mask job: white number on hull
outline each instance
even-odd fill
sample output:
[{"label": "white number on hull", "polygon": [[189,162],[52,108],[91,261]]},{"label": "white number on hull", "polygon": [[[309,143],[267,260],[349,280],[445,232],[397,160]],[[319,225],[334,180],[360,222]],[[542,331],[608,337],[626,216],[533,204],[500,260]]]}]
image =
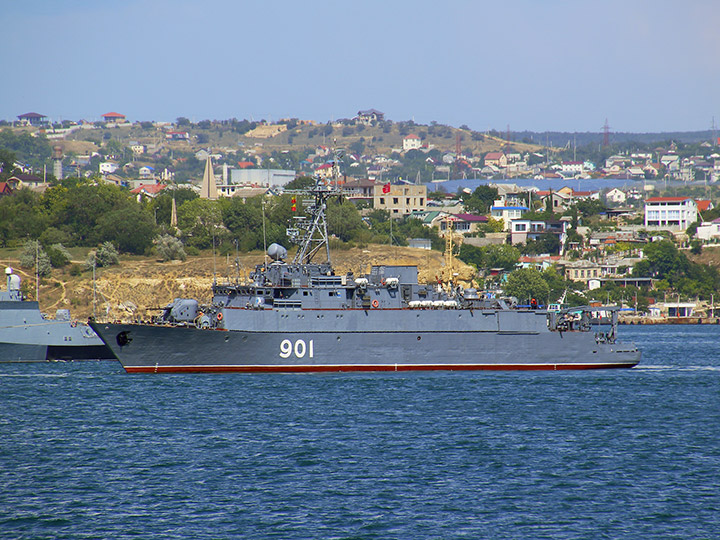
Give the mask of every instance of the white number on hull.
[{"label": "white number on hull", "polygon": [[304,358],[307,354],[309,358],[314,358],[314,343],[312,339],[307,343],[302,339],[295,341],[294,346],[291,340],[286,339],[281,342],[279,356],[285,359],[290,357],[293,353],[298,358]]}]

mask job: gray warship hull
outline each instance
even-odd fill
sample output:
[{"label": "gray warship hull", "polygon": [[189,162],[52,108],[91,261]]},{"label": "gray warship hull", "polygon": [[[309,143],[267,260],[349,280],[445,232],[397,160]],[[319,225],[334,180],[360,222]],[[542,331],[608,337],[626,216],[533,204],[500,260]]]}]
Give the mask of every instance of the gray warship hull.
[{"label": "gray warship hull", "polygon": [[[325,213],[328,197],[341,195],[337,187],[318,179],[304,203],[308,216],[297,216],[287,235],[300,246],[291,264],[285,261],[287,249],[273,243],[266,253],[273,262],[257,265],[247,282],[214,283],[212,303],[201,307],[196,300],[178,298],[164,308],[162,314],[148,321],[131,324],[89,322],[128,372],[291,372],[519,369],[536,370],[611,368],[632,367],[640,361],[640,353],[634,345],[616,341],[617,310],[611,312],[609,331],[592,323],[604,319],[602,313],[590,307],[544,310],[518,308],[517,300],[461,287],[450,279],[442,283],[419,283],[417,266],[373,265],[368,275],[336,274],[331,264]],[[324,248],[328,259],[323,264],[310,261]],[[448,275],[452,277],[450,249],[446,249]]]},{"label": "gray warship hull", "polygon": [[420,310],[403,309],[377,310],[266,310],[262,311],[225,309],[225,321],[233,330],[140,324],[90,323],[128,372],[317,372],[447,370],[544,370],[628,368],[640,362],[640,353],[634,345],[620,342],[604,343],[592,332],[552,332],[548,330],[546,311]]}]

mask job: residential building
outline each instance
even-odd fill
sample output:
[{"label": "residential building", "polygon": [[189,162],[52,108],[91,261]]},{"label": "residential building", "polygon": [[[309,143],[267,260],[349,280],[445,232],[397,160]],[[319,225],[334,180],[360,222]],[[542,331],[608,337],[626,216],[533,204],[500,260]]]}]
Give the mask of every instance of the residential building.
[{"label": "residential building", "polygon": [[484,158],[484,165],[486,166],[502,168],[506,168],[508,164],[507,157],[504,153],[500,152],[488,152]]},{"label": "residential building", "polygon": [[190,137],[188,132],[184,131],[169,131],[165,134],[166,140],[189,140]]},{"label": "residential building", "polygon": [[551,209],[553,213],[564,213],[573,204],[574,200],[572,195],[559,191],[539,191],[535,194],[541,199],[545,208]]},{"label": "residential building", "polygon": [[712,241],[712,240],[716,241],[720,239],[720,218],[716,218],[716,219],[710,222],[704,222],[698,226],[696,234],[697,238],[706,242]]},{"label": "residential building", "polygon": [[672,231],[684,231],[693,223],[697,220],[698,215],[697,208],[697,203],[691,197],[650,197],[645,202],[645,217],[644,222],[645,228],[662,229],[666,229]]},{"label": "residential building", "polygon": [[115,112],[110,112],[102,115],[104,122],[109,123],[113,123],[118,124],[126,122],[126,116],[122,114]]},{"label": "residential building", "polygon": [[327,179],[332,177],[333,173],[333,165],[329,163],[326,163],[319,166],[315,169],[315,175],[321,178]]},{"label": "residential building", "polygon": [[518,268],[532,268],[543,271],[560,262],[561,258],[559,255],[541,255],[531,256],[525,255],[520,257],[518,264]]},{"label": "residential building", "polygon": [[359,110],[355,119],[356,124],[372,125],[378,122],[384,121],[384,113],[374,109],[367,110]]},{"label": "residential building", "polygon": [[242,185],[254,185],[270,187],[279,187],[284,186],[296,178],[296,172],[293,170],[269,169],[230,169],[230,183]]},{"label": "residential building", "polygon": [[535,240],[545,233],[545,222],[542,220],[516,219],[510,223],[511,243],[514,244],[525,244],[529,240]]},{"label": "residential building", "polygon": [[7,182],[0,182],[0,197],[10,195],[14,192],[13,191],[10,186]]},{"label": "residential building", "polygon": [[420,220],[425,227],[432,228],[436,228],[440,231],[441,223],[451,214],[445,211],[437,210],[426,210],[424,211],[418,211],[410,213],[410,217]]},{"label": "residential building", "polygon": [[697,205],[697,208],[698,212],[703,212],[708,211],[714,209],[714,206],[711,200],[696,199],[695,201]]},{"label": "residential building", "polygon": [[163,190],[168,186],[165,184],[141,184],[140,186],[130,191],[132,194],[136,195],[138,202],[144,197],[150,198],[154,198]]},{"label": "residential building", "polygon": [[[465,235],[476,233],[481,225],[486,224],[488,220],[487,216],[482,216],[464,213],[458,214],[451,214],[450,219],[453,219],[453,228],[457,233]],[[440,235],[444,235],[447,228],[447,220],[439,220],[439,229]]]},{"label": "residential building", "polygon": [[519,205],[517,206],[504,206],[502,200],[496,200],[491,208],[491,216],[495,219],[502,219],[504,224],[504,231],[510,231],[510,225],[511,221],[522,218],[523,214],[529,210],[528,207]]},{"label": "residential building", "polygon": [[431,239],[421,238],[413,238],[408,241],[409,247],[423,249],[427,250],[431,250],[432,246],[431,245]]},{"label": "residential building", "polygon": [[385,210],[395,217],[411,214],[413,212],[426,210],[427,204],[427,185],[412,185],[408,184],[394,185],[389,183],[382,185],[375,185],[373,189],[373,204],[375,209]]},{"label": "residential building", "polygon": [[17,174],[7,179],[8,186],[13,190],[25,188],[34,189],[46,184],[42,178],[32,174]]},{"label": "residential building", "polygon": [[561,173],[564,177],[578,175],[583,174],[584,170],[584,166],[583,162],[577,161],[564,161],[561,165]]},{"label": "residential building", "polygon": [[19,121],[21,125],[28,126],[39,126],[48,124],[48,120],[46,116],[38,113],[33,112],[29,112],[18,116]]},{"label": "residential building", "polygon": [[607,202],[611,204],[623,204],[627,201],[627,196],[624,191],[617,188],[613,188],[607,192],[605,197]]},{"label": "residential building", "polygon": [[104,175],[111,174],[115,172],[119,167],[118,163],[107,161],[109,162],[103,162],[99,164],[99,172]]},{"label": "residential building", "polygon": [[403,139],[403,151],[407,151],[421,148],[422,144],[421,138],[414,134],[410,134]]},{"label": "residential building", "polygon": [[600,265],[594,262],[586,260],[581,260],[567,263],[565,267],[565,278],[572,281],[576,281],[587,283],[592,278],[597,278],[602,277]]},{"label": "residential building", "polygon": [[343,186],[343,190],[349,200],[372,200],[374,190],[375,182],[366,178],[361,179],[347,180]]}]

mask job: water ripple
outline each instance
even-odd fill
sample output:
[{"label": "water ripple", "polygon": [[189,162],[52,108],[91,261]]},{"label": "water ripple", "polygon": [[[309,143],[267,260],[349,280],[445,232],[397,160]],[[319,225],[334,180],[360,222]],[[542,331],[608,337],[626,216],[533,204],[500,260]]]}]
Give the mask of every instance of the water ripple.
[{"label": "water ripple", "polygon": [[633,328],[623,332],[642,345],[644,361],[637,369],[616,371],[531,373],[460,373],[129,376],[113,362],[2,366],[0,431],[0,538],[255,538],[259,539],[330,538],[553,538],[716,538],[720,536],[720,488],[716,479],[720,464],[717,428],[720,423],[720,348],[712,328]]}]

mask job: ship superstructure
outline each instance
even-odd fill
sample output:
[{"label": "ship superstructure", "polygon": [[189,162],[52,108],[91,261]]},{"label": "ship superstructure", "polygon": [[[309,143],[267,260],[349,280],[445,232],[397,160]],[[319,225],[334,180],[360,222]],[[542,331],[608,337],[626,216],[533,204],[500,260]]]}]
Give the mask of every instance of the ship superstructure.
[{"label": "ship superstructure", "polygon": [[115,358],[102,341],[88,325],[71,319],[69,309],[58,309],[53,319],[41,314],[37,301],[26,300],[22,294],[20,277],[9,267],[5,269],[7,286],[5,291],[0,291],[0,362],[38,362],[56,360],[108,359]]}]

